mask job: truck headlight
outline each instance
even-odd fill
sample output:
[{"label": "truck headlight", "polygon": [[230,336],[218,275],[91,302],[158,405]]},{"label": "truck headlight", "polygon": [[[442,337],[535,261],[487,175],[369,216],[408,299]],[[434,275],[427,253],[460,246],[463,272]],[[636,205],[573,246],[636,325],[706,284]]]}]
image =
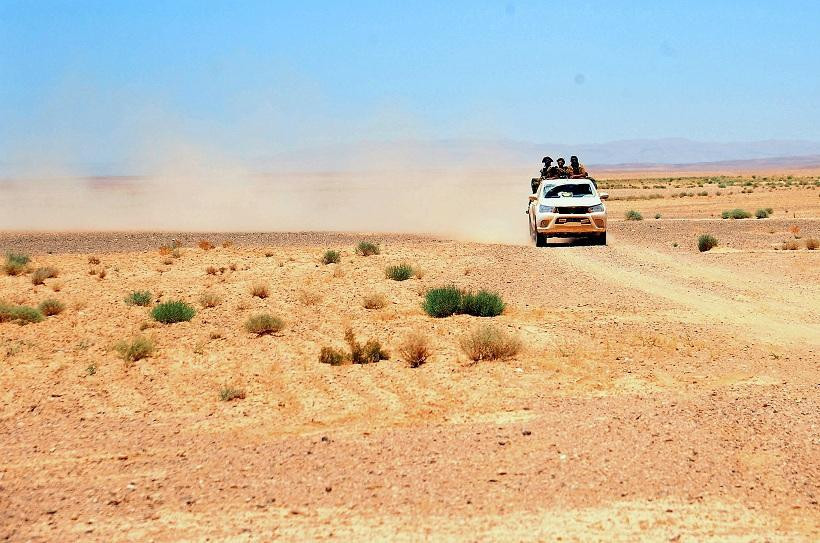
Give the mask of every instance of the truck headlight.
[{"label": "truck headlight", "polygon": [[538,212],[541,213],[553,213],[555,208],[553,206],[543,205],[539,205]]},{"label": "truck headlight", "polygon": [[588,213],[592,213],[603,212],[604,208],[603,204],[599,204],[588,208]]}]

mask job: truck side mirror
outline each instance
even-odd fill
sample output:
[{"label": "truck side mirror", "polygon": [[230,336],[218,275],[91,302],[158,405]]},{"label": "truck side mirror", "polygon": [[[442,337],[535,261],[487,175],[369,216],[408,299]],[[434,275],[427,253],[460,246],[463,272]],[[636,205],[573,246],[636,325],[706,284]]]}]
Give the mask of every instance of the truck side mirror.
[{"label": "truck side mirror", "polygon": [[609,198],[609,194],[607,192],[603,192],[599,193],[600,200],[605,200]]}]

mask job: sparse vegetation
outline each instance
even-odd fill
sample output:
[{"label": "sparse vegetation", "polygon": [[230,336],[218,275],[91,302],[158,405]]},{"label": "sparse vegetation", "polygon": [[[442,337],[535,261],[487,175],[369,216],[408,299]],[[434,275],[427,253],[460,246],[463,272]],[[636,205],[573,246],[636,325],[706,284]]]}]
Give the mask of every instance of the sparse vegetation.
[{"label": "sparse vegetation", "polygon": [[250,292],[252,296],[264,299],[268,297],[270,293],[268,283],[260,282],[252,284]]},{"label": "sparse vegetation", "polygon": [[297,295],[298,299],[302,304],[307,306],[311,306],[315,305],[321,301],[322,297],[320,293],[314,290],[310,289],[300,289]]},{"label": "sparse vegetation", "polygon": [[224,385],[226,386],[221,387],[219,393],[219,397],[220,401],[228,402],[239,399],[245,399],[246,395],[243,389],[234,387],[229,385]]},{"label": "sparse vegetation", "polygon": [[633,209],[629,210],[625,213],[625,220],[639,221],[643,220],[643,217],[641,213]]},{"label": "sparse vegetation", "polygon": [[398,265],[388,266],[385,270],[386,277],[395,281],[404,281],[411,278],[413,275],[413,268],[408,264],[400,264]]},{"label": "sparse vegetation", "polygon": [[200,296],[199,301],[203,308],[212,308],[218,306],[222,301],[220,296],[215,293],[207,291],[209,292],[205,292]]},{"label": "sparse vegetation", "polygon": [[356,253],[362,256],[367,256],[376,255],[380,254],[380,248],[378,244],[372,242],[366,241],[361,241],[358,245],[356,249]]},{"label": "sparse vegetation", "polygon": [[30,261],[30,257],[28,255],[20,253],[7,253],[3,268],[6,274],[14,276],[24,273]]},{"label": "sparse vegetation", "polygon": [[487,317],[492,317],[500,315],[504,310],[506,305],[498,294],[481,289],[478,293],[463,293],[460,312],[474,316]]},{"label": "sparse vegetation", "polygon": [[768,218],[770,213],[765,209],[760,208],[762,209],[757,209],[755,213],[755,217],[758,219],[763,219]]},{"label": "sparse vegetation", "polygon": [[99,258],[95,256],[90,256],[88,259],[88,263],[91,265],[99,265],[101,262]]},{"label": "sparse vegetation", "polygon": [[418,331],[412,331],[404,339],[399,348],[399,353],[403,360],[412,368],[418,367],[425,363],[431,354],[431,350],[428,338],[422,333]]},{"label": "sparse vegetation", "polygon": [[37,309],[27,306],[13,306],[0,303],[0,322],[15,322],[20,325],[25,325],[31,323],[36,323],[44,320],[44,315]]},{"label": "sparse vegetation", "polygon": [[348,356],[343,351],[330,347],[322,347],[319,357],[320,363],[328,364],[334,366],[342,365],[348,361]]},{"label": "sparse vegetation", "polygon": [[177,300],[162,303],[155,306],[151,312],[151,317],[156,321],[167,324],[190,321],[196,313],[195,309],[191,306],[183,301]]},{"label": "sparse vegetation", "polygon": [[472,330],[469,334],[462,338],[461,343],[462,349],[472,361],[492,360],[514,357],[521,349],[521,341],[515,336],[490,325],[480,325]]},{"label": "sparse vegetation", "polygon": [[426,313],[433,317],[440,318],[450,316],[459,312],[461,308],[463,295],[462,291],[453,285],[432,289],[426,292],[423,308]]},{"label": "sparse vegetation", "polygon": [[796,250],[800,247],[799,246],[797,242],[793,240],[789,240],[782,243],[781,249],[784,250]]},{"label": "sparse vegetation", "polygon": [[697,244],[698,248],[700,252],[705,252],[710,250],[718,245],[718,241],[715,237],[710,234],[703,234],[698,237]]},{"label": "sparse vegetation", "polygon": [[259,314],[249,317],[245,323],[244,327],[247,332],[255,334],[259,336],[263,335],[276,333],[280,331],[284,328],[284,321],[277,317],[272,316],[268,314]]},{"label": "sparse vegetation", "polygon": [[655,219],[659,219],[661,218],[661,214],[660,213],[656,213],[654,216]]},{"label": "sparse vegetation", "polygon": [[819,246],[820,248],[820,240],[813,238],[809,238],[805,240],[806,249],[811,250],[816,250]]},{"label": "sparse vegetation", "polygon": [[211,266],[206,267],[206,274],[211,275],[217,275],[218,271],[218,270],[215,266],[211,265]]},{"label": "sparse vegetation", "polygon": [[389,359],[389,353],[382,349],[380,342],[374,339],[370,339],[362,346],[356,339],[352,329],[348,328],[345,333],[345,339],[351,350],[350,359],[353,364],[362,364],[375,363],[380,361]]},{"label": "sparse vegetation", "polygon": [[52,316],[57,315],[64,311],[65,305],[59,301],[53,298],[49,298],[41,302],[38,307],[39,311],[45,316]]},{"label": "sparse vegetation", "polygon": [[469,314],[473,316],[490,317],[500,315],[504,310],[505,304],[498,294],[484,290],[475,293],[467,292],[454,286],[446,286],[429,290],[426,294],[423,308],[428,315],[439,318],[459,313]]},{"label": "sparse vegetation", "polygon": [[133,291],[125,298],[125,302],[127,305],[142,306],[147,306],[151,303],[152,297],[151,292],[146,290],[147,291]]},{"label": "sparse vegetation", "polygon": [[322,257],[321,262],[326,265],[339,263],[340,259],[340,252],[333,250],[327,250]]},{"label": "sparse vegetation", "polygon": [[364,308],[369,309],[380,309],[384,308],[387,304],[386,297],[382,294],[378,293],[374,293],[368,295],[364,297],[363,302]]},{"label": "sparse vegetation", "polygon": [[37,285],[43,285],[46,279],[53,278],[58,276],[58,270],[52,267],[40,267],[33,272],[31,276],[31,280],[32,284]]},{"label": "sparse vegetation", "polygon": [[206,251],[216,248],[215,247],[209,240],[200,240],[198,243],[198,247],[203,250]]},{"label": "sparse vegetation", "polygon": [[721,214],[722,219],[746,219],[751,217],[751,213],[745,210],[738,208],[730,210],[724,210]]},{"label": "sparse vegetation", "polygon": [[121,341],[115,344],[114,348],[122,359],[128,363],[133,363],[137,361],[148,357],[152,355],[154,351],[154,345],[151,340],[143,336],[137,336],[131,341]]}]

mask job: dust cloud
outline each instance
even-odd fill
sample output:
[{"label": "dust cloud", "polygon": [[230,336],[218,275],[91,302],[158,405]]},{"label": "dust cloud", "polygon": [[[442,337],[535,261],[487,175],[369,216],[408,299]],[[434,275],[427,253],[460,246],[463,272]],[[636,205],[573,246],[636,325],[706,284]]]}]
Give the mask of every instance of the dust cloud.
[{"label": "dust cloud", "polygon": [[181,230],[186,231],[334,231],[427,233],[460,239],[512,243],[527,242],[526,218],[523,213],[529,184],[527,171],[456,168],[426,168],[416,163],[408,164],[399,156],[367,156],[366,151],[348,161],[356,170],[320,171],[260,171],[190,146],[176,145],[168,160],[154,161],[148,174],[136,176],[80,177],[75,175],[21,176],[0,180],[0,230],[61,231]]}]

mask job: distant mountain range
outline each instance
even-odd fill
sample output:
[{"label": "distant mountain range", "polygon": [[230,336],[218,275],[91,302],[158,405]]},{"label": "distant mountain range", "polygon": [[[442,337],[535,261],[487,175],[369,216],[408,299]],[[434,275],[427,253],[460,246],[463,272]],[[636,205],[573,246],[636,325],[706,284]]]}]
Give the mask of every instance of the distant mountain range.
[{"label": "distant mountain range", "polygon": [[694,141],[682,138],[624,140],[592,144],[536,143],[505,140],[443,140],[439,141],[367,142],[332,146],[279,154],[255,162],[253,167],[264,170],[296,169],[301,170],[365,170],[401,167],[414,169],[485,168],[505,168],[538,167],[543,156],[548,155],[554,159],[576,155],[587,165],[606,166],[623,165],[635,170],[643,165],[654,167],[735,161],[752,161],[760,167],[772,160],[786,165],[792,161],[789,157],[807,157],[801,161],[817,165],[820,154],[820,142],[797,140],[776,140],[724,143]]}]

